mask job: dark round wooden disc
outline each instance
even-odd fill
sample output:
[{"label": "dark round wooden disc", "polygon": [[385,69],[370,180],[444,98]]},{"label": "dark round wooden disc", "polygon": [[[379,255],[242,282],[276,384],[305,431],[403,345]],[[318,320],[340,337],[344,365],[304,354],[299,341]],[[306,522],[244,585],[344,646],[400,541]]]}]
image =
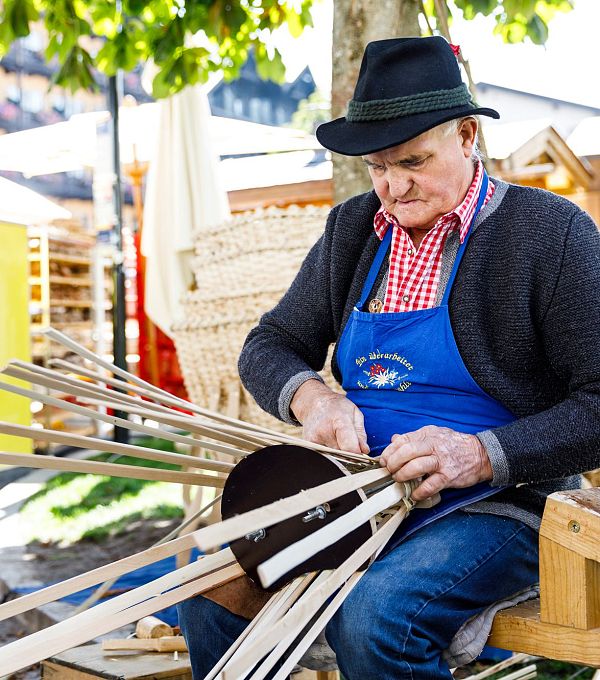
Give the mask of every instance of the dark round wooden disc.
[{"label": "dark round wooden disc", "polygon": [[[246,512],[307,489],[350,474],[335,460],[306,448],[292,445],[276,445],[264,448],[244,458],[229,474],[223,491],[222,506],[223,519]],[[365,498],[363,491],[353,491],[329,502],[329,509],[324,519],[317,518],[307,522],[302,519],[308,514],[305,512],[264,529],[264,537],[256,540],[251,537],[245,537],[232,542],[231,548],[240,565],[252,580],[261,585],[256,570],[259,565],[283,549],[328,524],[362,503]],[[357,550],[373,533],[372,522],[366,523],[293,569],[266,590],[271,591],[277,590],[297,576],[312,571],[335,568]]]}]

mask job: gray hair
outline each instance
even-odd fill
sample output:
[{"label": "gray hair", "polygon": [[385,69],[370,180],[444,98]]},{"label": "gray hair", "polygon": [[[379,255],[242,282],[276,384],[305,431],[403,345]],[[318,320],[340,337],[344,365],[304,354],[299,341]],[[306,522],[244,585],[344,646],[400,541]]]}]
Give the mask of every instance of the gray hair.
[{"label": "gray hair", "polygon": [[[478,116],[467,116],[460,118],[451,120],[441,124],[434,129],[443,137],[446,137],[452,134],[457,133],[462,123],[467,120],[473,119],[477,121],[479,130],[480,122]],[[481,160],[483,161],[483,156],[479,146],[479,133],[477,133],[471,158],[474,164]]]}]

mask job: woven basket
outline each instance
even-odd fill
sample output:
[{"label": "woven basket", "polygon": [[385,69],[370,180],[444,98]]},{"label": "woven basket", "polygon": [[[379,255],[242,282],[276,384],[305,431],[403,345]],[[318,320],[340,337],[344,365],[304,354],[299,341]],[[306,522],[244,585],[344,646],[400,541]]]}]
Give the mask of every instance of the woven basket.
[{"label": "woven basket", "polygon": [[[263,412],[240,384],[237,369],[237,361],[246,336],[257,323],[261,315],[276,304],[288,288],[310,248],[323,232],[329,208],[310,206],[304,207],[292,206],[286,209],[272,208],[239,214],[217,229],[202,233],[196,240],[193,266],[197,289],[187,295],[184,303],[185,319],[173,327],[176,348],[188,395],[194,403],[258,424],[280,430],[298,432]],[[327,364],[323,377],[330,386],[336,386]]]}]

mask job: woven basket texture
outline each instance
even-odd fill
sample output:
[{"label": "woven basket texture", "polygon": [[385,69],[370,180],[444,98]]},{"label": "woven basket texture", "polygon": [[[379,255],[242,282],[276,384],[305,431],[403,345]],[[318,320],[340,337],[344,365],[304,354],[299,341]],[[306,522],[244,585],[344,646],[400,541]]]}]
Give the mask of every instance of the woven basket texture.
[{"label": "woven basket texture", "polygon": [[[198,236],[195,242],[194,270],[196,290],[187,294],[184,301],[185,319],[173,326],[176,348],[188,395],[194,403],[260,425],[299,435],[298,429],[284,424],[262,411],[241,385],[237,370],[237,361],[246,336],[257,323],[261,315],[276,305],[288,288],[310,248],[322,234],[329,209],[315,206],[292,206],[285,209],[271,208],[234,215],[228,222]],[[340,389],[332,377],[328,361],[322,376],[330,386]]]}]

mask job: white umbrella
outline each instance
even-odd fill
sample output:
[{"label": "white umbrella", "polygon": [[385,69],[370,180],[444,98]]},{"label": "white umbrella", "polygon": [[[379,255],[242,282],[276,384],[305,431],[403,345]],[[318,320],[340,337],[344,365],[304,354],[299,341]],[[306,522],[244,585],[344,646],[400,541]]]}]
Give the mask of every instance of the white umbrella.
[{"label": "white umbrella", "polygon": [[160,120],[158,134],[157,150],[150,165],[146,189],[141,250],[146,259],[145,304],[146,313],[163,332],[171,336],[171,325],[183,315],[181,300],[193,282],[191,262],[195,234],[222,222],[229,216],[227,195],[219,179],[218,156],[212,145],[210,130],[210,110],[206,94],[201,87],[189,87],[160,103]]},{"label": "white umbrella", "polygon": [[67,219],[71,217],[71,212],[47,199],[34,191],[20,185],[7,179],[0,177],[0,221],[26,225],[47,222],[57,219]]}]

